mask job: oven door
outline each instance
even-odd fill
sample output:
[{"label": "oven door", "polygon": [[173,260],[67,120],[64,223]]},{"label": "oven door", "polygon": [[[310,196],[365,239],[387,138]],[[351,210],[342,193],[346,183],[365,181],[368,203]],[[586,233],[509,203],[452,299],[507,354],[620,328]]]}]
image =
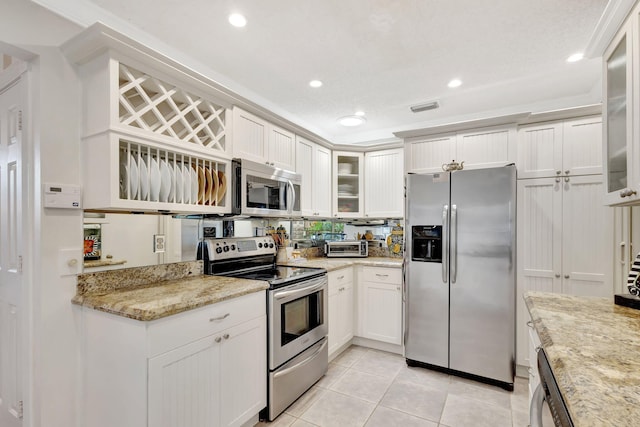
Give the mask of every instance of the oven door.
[{"label": "oven door", "polygon": [[327,319],[328,315],[327,300],[328,296],[327,275],[321,276],[288,286],[269,291],[269,318],[270,322],[269,339],[269,358],[270,370],[274,369],[291,359],[327,335]]},{"label": "oven door", "polygon": [[241,167],[241,186],[240,190],[241,204],[241,213],[247,215],[255,215],[262,216],[275,215],[288,216],[301,214],[300,203],[301,180],[300,175],[287,171],[269,166],[243,160]]}]

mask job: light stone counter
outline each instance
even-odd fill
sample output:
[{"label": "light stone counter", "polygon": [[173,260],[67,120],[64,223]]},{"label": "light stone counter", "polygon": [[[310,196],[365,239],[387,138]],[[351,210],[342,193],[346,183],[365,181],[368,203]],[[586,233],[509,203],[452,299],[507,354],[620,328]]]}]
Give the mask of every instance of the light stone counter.
[{"label": "light stone counter", "polygon": [[358,265],[378,267],[402,268],[403,258],[377,257],[353,258],[329,258],[323,257],[321,258],[309,258],[303,261],[291,261],[278,264],[303,267],[308,267],[323,268],[329,271],[337,270],[342,268],[354,266]]},{"label": "light stone counter", "polygon": [[269,286],[267,282],[216,276],[202,275],[202,261],[197,262],[179,263],[85,274],[79,276],[76,296],[72,299],[72,303],[86,307],[142,321],[148,321],[241,296],[250,293],[266,290]]},{"label": "light stone counter", "polygon": [[640,425],[640,311],[615,305],[612,299],[580,297],[550,293],[530,292],[525,295],[526,303],[557,382],[575,427],[594,426],[630,427]]}]

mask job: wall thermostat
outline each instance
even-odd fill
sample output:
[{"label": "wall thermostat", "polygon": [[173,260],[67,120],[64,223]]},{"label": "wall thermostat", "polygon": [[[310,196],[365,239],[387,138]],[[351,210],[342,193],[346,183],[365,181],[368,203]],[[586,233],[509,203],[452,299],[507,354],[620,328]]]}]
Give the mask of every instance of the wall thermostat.
[{"label": "wall thermostat", "polygon": [[56,184],[44,183],[44,208],[51,208],[80,209],[82,208],[81,201],[81,187],[78,185]]}]

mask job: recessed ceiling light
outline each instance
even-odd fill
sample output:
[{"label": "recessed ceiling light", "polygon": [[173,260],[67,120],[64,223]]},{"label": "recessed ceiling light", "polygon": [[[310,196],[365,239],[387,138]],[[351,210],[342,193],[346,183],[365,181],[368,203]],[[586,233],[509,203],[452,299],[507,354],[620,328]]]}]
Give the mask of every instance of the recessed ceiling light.
[{"label": "recessed ceiling light", "polygon": [[232,13],[234,14],[229,15],[228,20],[230,24],[236,27],[244,27],[247,23],[247,21],[245,17],[241,14],[237,13]]},{"label": "recessed ceiling light", "polygon": [[448,83],[448,87],[451,88],[456,88],[462,85],[462,81],[458,79],[453,79]]},{"label": "recessed ceiling light", "polygon": [[338,118],[338,123],[346,127],[353,127],[358,126],[364,124],[366,121],[365,117],[353,115],[351,116],[346,116],[339,119]]},{"label": "recessed ceiling light", "polygon": [[356,117],[357,116],[361,116],[361,117],[365,116],[365,113],[362,111],[359,111],[355,112]]},{"label": "recessed ceiling light", "polygon": [[581,60],[584,58],[584,54],[582,53],[575,53],[568,57],[566,61],[571,63],[580,61]]},{"label": "recessed ceiling light", "polygon": [[318,88],[322,86],[323,85],[322,81],[318,80],[313,80],[309,82],[309,86],[311,86],[313,88]]}]

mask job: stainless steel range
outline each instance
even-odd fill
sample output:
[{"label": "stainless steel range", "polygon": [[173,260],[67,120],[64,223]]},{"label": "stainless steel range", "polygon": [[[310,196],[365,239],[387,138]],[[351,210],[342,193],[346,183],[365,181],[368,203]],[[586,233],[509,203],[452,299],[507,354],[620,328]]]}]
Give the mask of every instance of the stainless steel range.
[{"label": "stainless steel range", "polygon": [[261,414],[261,418],[273,420],[326,373],[328,366],[327,324],[328,312],[328,290],[326,270],[316,268],[281,266],[275,263],[277,249],[271,236],[261,237],[209,239],[203,242],[198,249],[198,259],[204,259],[205,274],[226,276],[267,281],[270,285],[267,295],[268,334],[267,338],[268,352],[268,406]]}]

